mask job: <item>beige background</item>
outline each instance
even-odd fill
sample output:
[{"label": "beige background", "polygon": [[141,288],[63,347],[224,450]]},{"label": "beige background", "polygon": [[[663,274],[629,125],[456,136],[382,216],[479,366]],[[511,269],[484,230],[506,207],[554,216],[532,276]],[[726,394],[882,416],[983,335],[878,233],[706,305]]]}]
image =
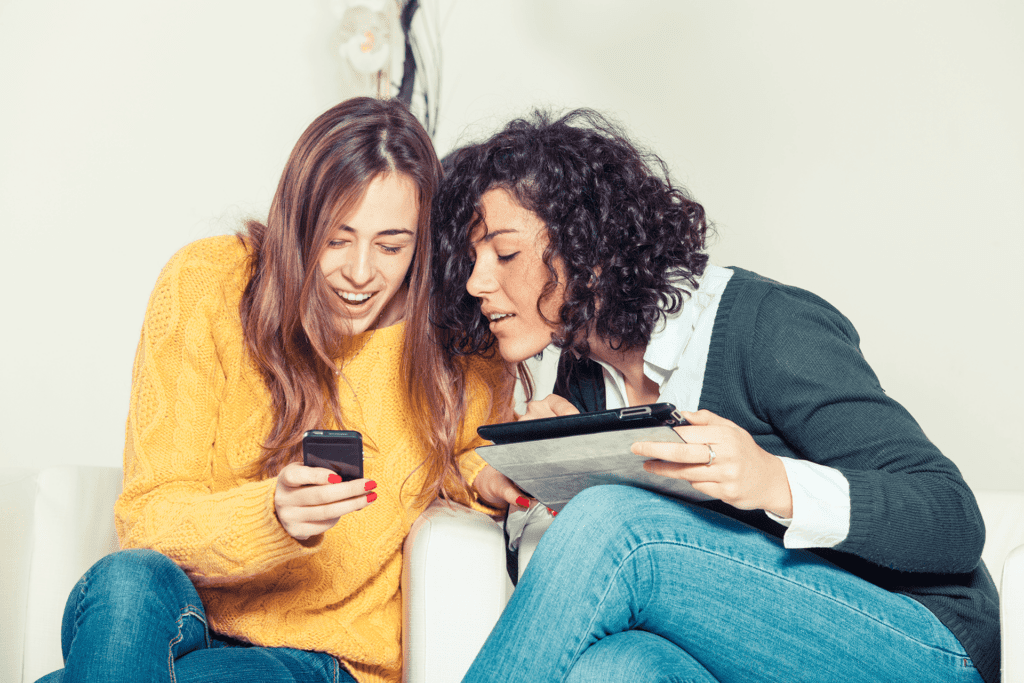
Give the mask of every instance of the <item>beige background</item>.
[{"label": "beige background", "polygon": [[[439,152],[484,133],[532,106],[593,106],[613,114],[668,162],[675,176],[704,204],[719,230],[711,255],[719,265],[739,265],[825,296],[853,320],[885,389],[906,406],[976,487],[1024,490],[1021,354],[1024,232],[1024,5],[991,0],[846,3],[660,0],[424,0],[423,16],[439,31],[442,55]],[[0,0],[0,289],[2,293],[0,462],[120,464],[131,364],[145,303],[160,267],[177,248],[198,237],[234,230],[243,216],[264,214],[291,144],[314,116],[361,87],[344,72],[331,41],[336,22],[327,0],[177,2]]]}]

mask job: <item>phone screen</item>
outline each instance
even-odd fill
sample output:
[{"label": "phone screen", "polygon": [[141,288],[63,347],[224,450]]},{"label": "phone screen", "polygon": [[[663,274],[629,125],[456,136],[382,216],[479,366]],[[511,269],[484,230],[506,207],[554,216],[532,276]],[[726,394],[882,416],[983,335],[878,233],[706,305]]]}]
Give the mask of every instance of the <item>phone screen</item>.
[{"label": "phone screen", "polygon": [[363,451],[361,434],[357,431],[345,430],[312,430],[304,433],[302,444],[304,464],[311,467],[321,467],[329,469],[340,475],[345,482],[363,477]]}]

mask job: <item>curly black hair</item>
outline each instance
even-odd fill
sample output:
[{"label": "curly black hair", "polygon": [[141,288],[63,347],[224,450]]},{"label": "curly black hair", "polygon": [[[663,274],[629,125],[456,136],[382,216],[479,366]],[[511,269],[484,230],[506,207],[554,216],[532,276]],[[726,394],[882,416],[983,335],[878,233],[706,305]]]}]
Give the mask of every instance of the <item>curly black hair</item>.
[{"label": "curly black hair", "polygon": [[537,306],[555,290],[558,276],[551,262],[560,259],[567,279],[553,343],[586,358],[589,354],[588,333],[591,325],[614,348],[646,347],[657,324],[667,314],[678,312],[709,261],[704,251],[709,224],[702,206],[691,199],[684,189],[673,185],[664,162],[658,156],[638,149],[608,118],[590,109],[577,109],[555,119],[548,113],[536,111],[529,118],[513,120],[488,140],[459,149],[444,159],[445,175],[434,198],[431,217],[434,251],[434,323],[444,331],[445,350],[456,355],[493,352],[495,341],[480,310],[480,302],[465,291],[473,266],[468,236],[480,219],[480,197],[490,189],[506,189],[522,207],[536,214],[548,228],[549,243],[542,256],[550,275]]}]

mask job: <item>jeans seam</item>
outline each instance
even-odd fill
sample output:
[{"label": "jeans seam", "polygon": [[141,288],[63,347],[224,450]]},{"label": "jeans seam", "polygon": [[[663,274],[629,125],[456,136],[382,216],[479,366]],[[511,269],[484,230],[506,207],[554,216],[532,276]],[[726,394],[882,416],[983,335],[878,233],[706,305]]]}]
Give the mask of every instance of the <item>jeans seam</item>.
[{"label": "jeans seam", "polygon": [[200,609],[193,605],[187,604],[184,610],[180,612],[176,622],[178,629],[177,635],[170,640],[168,646],[168,664],[169,680],[173,683],[177,680],[174,665],[175,658],[173,651],[175,645],[182,641],[183,635],[184,621],[186,617],[194,617],[200,621],[203,625],[204,631],[205,647],[209,648],[211,644],[208,626],[203,613]]},{"label": "jeans seam", "polygon": [[[779,574],[768,571],[761,567],[740,560],[730,555],[694,544],[680,541],[657,540],[642,542],[632,549],[615,568],[604,594],[599,599],[595,615],[588,625],[587,633],[591,632],[598,613],[603,605],[611,588],[612,582],[616,581],[622,567],[636,552],[649,546],[658,545],[678,546],[710,554],[737,564],[741,564],[750,569],[774,577],[794,586],[811,592],[836,604],[841,605],[925,648],[962,658],[969,656],[961,646],[961,651],[954,651],[925,642],[916,637],[880,620],[876,617],[833,596]],[[577,647],[573,661],[579,657],[583,644]],[[846,571],[837,566],[836,571]],[[897,593],[892,594],[905,597]]]},{"label": "jeans seam", "polygon": [[77,623],[81,615],[88,582],[88,574],[85,574],[79,583],[79,598],[77,603],[75,606],[75,622]]}]

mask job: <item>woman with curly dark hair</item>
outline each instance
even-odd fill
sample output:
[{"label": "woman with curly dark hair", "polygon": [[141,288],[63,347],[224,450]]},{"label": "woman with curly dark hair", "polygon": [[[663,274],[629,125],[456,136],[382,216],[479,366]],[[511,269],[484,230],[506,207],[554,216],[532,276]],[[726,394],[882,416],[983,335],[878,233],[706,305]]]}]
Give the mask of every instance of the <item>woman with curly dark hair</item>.
[{"label": "woman with curly dark hair", "polygon": [[[529,402],[524,419],[665,401],[678,405],[689,424],[676,429],[683,442],[633,444],[647,472],[687,480],[712,502],[687,503],[628,486],[595,486],[571,500],[543,537],[504,614],[464,680],[651,681],[996,681],[999,677],[998,601],[994,585],[980,558],[985,529],[974,497],[955,466],[930,442],[908,412],[885,394],[860,352],[858,335],[847,318],[819,297],[741,269],[712,266],[704,252],[708,223],[703,208],[672,183],[660,159],[636,149],[616,127],[596,113],[578,110],[556,120],[543,114],[512,122],[490,139],[452,154],[434,205],[436,323],[447,330],[449,353],[498,354],[518,368],[529,395],[535,378],[543,400]],[[514,495],[514,485],[487,467],[477,478]]]}]

